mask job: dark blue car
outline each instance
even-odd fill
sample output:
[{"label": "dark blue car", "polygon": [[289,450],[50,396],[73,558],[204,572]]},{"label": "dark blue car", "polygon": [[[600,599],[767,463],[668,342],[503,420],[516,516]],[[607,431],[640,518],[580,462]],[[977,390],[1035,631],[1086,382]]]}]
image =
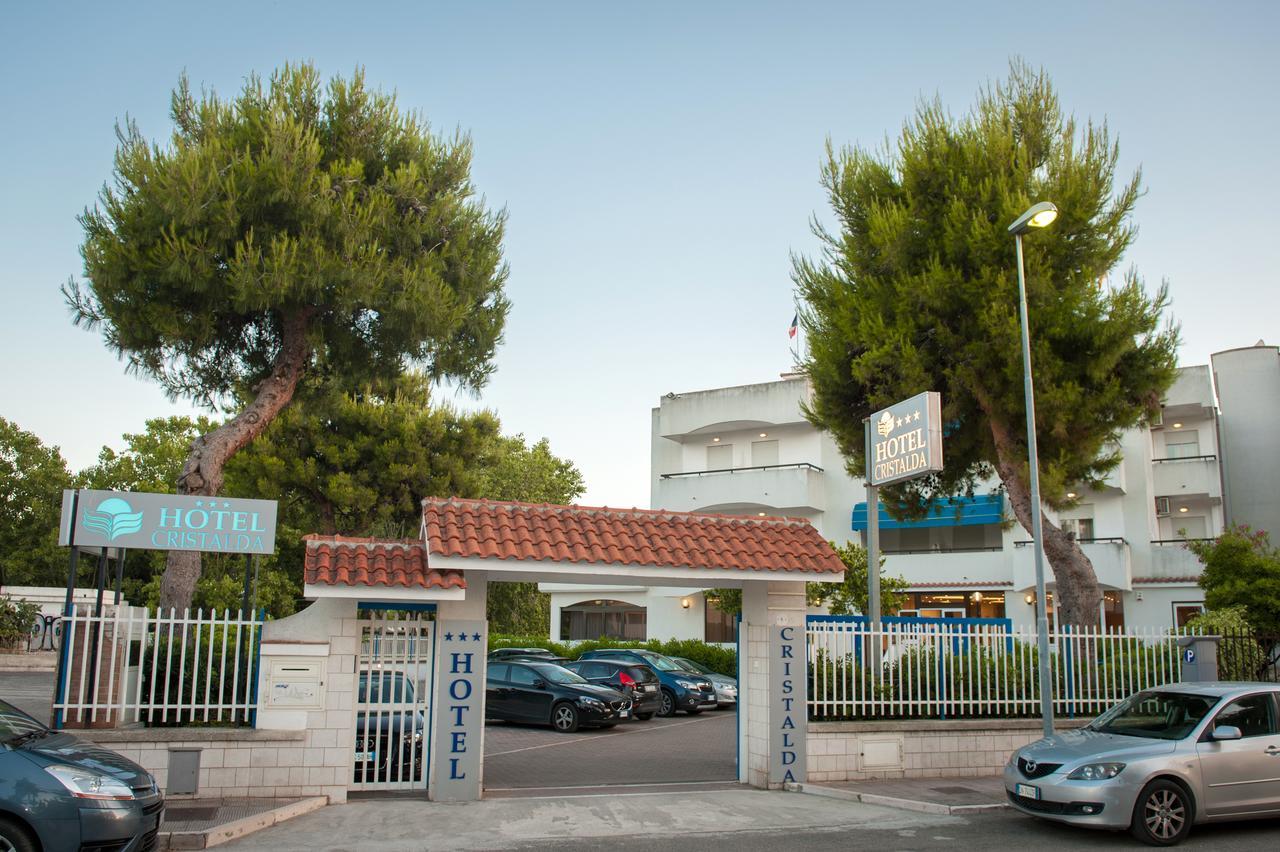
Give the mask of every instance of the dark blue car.
[{"label": "dark blue car", "polygon": [[603,649],[582,654],[580,660],[603,660],[620,661],[647,666],[657,674],[661,685],[662,700],[658,710],[658,716],[668,717],[674,715],[678,709],[692,715],[717,707],[717,698],[712,684],[707,677],[699,673],[687,671],[664,655],[642,649]]},{"label": "dark blue car", "polygon": [[158,828],[163,818],[164,799],[148,771],[117,754],[60,731],[53,731],[7,702],[0,700],[0,850],[7,852],[55,852],[98,849],[116,852],[142,852],[156,848]]}]

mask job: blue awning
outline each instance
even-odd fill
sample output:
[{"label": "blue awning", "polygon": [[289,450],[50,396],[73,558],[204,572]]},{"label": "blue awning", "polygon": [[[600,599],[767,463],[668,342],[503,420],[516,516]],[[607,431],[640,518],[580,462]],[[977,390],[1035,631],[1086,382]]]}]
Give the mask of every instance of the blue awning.
[{"label": "blue awning", "polygon": [[[1003,494],[986,494],[968,498],[959,496],[953,500],[936,501],[924,518],[914,521],[897,521],[889,515],[883,504],[879,504],[879,525],[881,529],[902,529],[996,524],[1003,521]],[[852,513],[852,531],[864,531],[867,527],[867,502],[855,504]]]}]

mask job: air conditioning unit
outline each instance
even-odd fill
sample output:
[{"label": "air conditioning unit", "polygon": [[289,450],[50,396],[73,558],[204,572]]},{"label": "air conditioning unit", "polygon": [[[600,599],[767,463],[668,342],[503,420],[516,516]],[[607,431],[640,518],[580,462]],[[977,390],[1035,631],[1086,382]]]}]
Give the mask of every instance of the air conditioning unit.
[{"label": "air conditioning unit", "polygon": [[1171,514],[1171,501],[1169,497],[1156,497],[1155,503],[1157,517]]}]

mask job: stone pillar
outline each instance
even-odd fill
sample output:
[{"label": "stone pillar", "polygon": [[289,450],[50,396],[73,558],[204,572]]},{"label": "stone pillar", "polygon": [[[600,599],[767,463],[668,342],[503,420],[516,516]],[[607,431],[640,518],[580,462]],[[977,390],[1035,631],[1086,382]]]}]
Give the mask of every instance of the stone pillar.
[{"label": "stone pillar", "polygon": [[466,571],[465,576],[467,586],[465,599],[458,601],[441,601],[437,608],[433,694],[431,709],[431,754],[428,794],[432,801],[473,801],[482,798],[487,644],[487,574],[480,571]]},{"label": "stone pillar", "polygon": [[805,733],[807,726],[807,665],[805,623],[807,609],[804,581],[749,580],[744,583],[740,646],[742,651],[739,709],[739,781],[761,788],[776,789],[792,781],[805,782]]}]

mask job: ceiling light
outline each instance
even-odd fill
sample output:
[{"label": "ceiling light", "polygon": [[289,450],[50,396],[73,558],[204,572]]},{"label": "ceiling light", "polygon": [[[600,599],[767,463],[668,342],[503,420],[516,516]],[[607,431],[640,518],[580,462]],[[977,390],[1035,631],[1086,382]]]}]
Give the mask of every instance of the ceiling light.
[{"label": "ceiling light", "polygon": [[1184,506],[1183,506],[1179,508],[1179,512],[1182,513],[1186,513],[1189,511],[1188,507]]},{"label": "ceiling light", "polygon": [[715,437],[711,440],[713,440],[713,442],[720,442],[721,440],[721,438],[719,437]]},{"label": "ceiling light", "polygon": [[762,432],[758,434],[760,438],[765,438],[769,436],[766,432]]},{"label": "ceiling light", "polygon": [[1069,499],[1074,499],[1078,496],[1077,493],[1073,492],[1067,492],[1066,497]]},{"label": "ceiling light", "polygon": [[1173,424],[1173,428],[1178,429],[1182,428],[1183,424],[1180,422],[1176,422]]},{"label": "ceiling light", "polygon": [[767,513],[763,512],[758,512],[758,516],[761,517],[765,517]]}]

